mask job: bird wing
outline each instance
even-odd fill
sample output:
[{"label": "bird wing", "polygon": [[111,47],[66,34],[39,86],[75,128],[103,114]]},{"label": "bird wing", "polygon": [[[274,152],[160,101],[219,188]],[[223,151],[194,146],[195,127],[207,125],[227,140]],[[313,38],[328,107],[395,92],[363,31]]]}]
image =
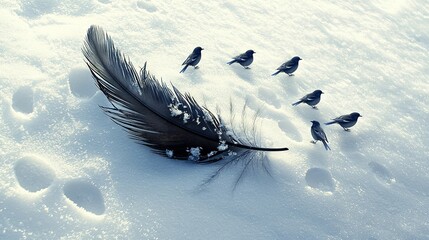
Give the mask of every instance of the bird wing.
[{"label": "bird wing", "polygon": [[326,142],[329,142],[325,133],[322,129],[321,132],[321,133],[323,137],[323,140],[324,138]]},{"label": "bird wing", "polygon": [[316,96],[313,94],[311,93],[306,95],[302,98],[301,99],[301,100],[308,101],[312,101],[316,99]]},{"label": "bird wing", "polygon": [[327,143],[328,141],[328,140],[325,133],[321,127],[319,126],[317,127],[315,127],[314,130],[315,134],[321,138],[319,139],[322,139],[326,141]]},{"label": "bird wing", "polygon": [[238,55],[233,58],[234,59],[240,61],[245,61],[249,58],[248,57],[245,53]]},{"label": "bird wing", "polygon": [[292,67],[293,65],[290,60],[284,63],[279,67],[278,66],[277,70],[282,70],[287,69]]},{"label": "bird wing", "polygon": [[191,53],[187,58],[182,64],[182,65],[189,64],[193,62],[197,59],[198,56],[196,54],[192,53]]},{"label": "bird wing", "polygon": [[334,119],[332,119],[339,123],[347,123],[352,121],[354,120],[352,120],[350,115],[343,115],[341,116]]}]

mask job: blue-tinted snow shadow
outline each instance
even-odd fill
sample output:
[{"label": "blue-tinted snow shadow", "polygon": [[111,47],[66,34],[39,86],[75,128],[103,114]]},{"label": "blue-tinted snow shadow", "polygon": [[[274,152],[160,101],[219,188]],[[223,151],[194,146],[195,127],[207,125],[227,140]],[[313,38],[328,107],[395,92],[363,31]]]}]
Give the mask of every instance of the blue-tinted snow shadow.
[{"label": "blue-tinted snow shadow", "polygon": [[202,75],[204,73],[200,72],[203,70],[199,68],[198,69],[194,69],[193,66],[190,70],[188,67],[188,70],[184,73],[182,73],[184,78],[190,80],[192,84],[198,84],[203,82]]},{"label": "blue-tinted snow shadow", "polygon": [[337,129],[331,131],[335,131],[338,132],[339,139],[337,144],[340,148],[342,152],[354,152],[359,151],[358,146],[359,145],[358,141],[359,139],[357,135],[351,128],[349,132],[343,130],[340,126],[328,126],[331,128],[337,127]]},{"label": "blue-tinted snow shadow", "polygon": [[253,69],[246,69],[239,65],[235,66],[236,65],[232,65],[230,66],[234,73],[239,77],[247,82],[252,83],[256,82],[255,81],[254,78]]},{"label": "blue-tinted snow shadow", "polygon": [[313,166],[324,167],[331,165],[327,162],[329,162],[329,156],[331,152],[335,150],[325,150],[323,143],[319,141],[315,144],[311,143],[311,135],[309,139],[304,139],[304,142],[307,141],[311,148],[311,150],[307,151],[307,159],[309,159],[309,166]]},{"label": "blue-tinted snow shadow", "polygon": [[300,80],[294,76],[290,76],[281,74],[274,76],[272,76],[273,80],[274,78],[278,78],[278,80],[280,83],[280,84],[287,96],[295,97],[300,95],[298,88],[297,80],[298,81]]},{"label": "blue-tinted snow shadow", "polygon": [[315,120],[320,122],[322,126],[322,128],[325,128],[323,124],[324,122],[324,118],[322,115],[321,111],[323,111],[322,106],[315,109],[308,105],[304,103],[302,103],[296,106],[292,106],[290,102],[289,105],[291,109],[291,111],[294,111],[308,126],[309,130],[312,124],[311,121]]}]

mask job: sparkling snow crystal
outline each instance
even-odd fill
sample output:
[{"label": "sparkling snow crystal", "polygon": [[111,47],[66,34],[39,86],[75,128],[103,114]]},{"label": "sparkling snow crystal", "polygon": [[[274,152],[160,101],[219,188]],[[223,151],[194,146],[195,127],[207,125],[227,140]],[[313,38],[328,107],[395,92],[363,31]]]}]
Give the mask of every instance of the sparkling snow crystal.
[{"label": "sparkling snow crystal", "polygon": [[198,161],[200,157],[200,148],[198,147],[194,148],[190,148],[189,152],[190,154],[188,160],[193,161]]}]

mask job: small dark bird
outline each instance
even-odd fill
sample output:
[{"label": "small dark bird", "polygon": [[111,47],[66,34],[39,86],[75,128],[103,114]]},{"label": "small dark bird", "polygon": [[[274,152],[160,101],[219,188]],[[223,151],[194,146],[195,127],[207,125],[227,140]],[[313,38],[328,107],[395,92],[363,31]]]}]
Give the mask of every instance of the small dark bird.
[{"label": "small dark bird", "polygon": [[315,143],[320,140],[323,143],[326,150],[331,150],[327,143],[328,143],[328,140],[324,131],[321,127],[319,122],[317,121],[310,121],[312,122],[311,131],[312,136],[315,141],[313,141],[311,142],[315,144]]},{"label": "small dark bird", "polygon": [[180,72],[180,73],[185,72],[188,66],[194,66],[195,70],[196,68],[197,70],[198,66],[195,66],[200,62],[201,58],[201,51],[204,50],[204,49],[200,47],[196,47],[193,51],[187,58],[183,63],[182,65],[185,65],[181,71]]},{"label": "small dark bird", "polygon": [[362,117],[359,113],[355,112],[352,113],[347,115],[343,115],[339,117],[332,119],[332,121],[325,123],[325,125],[329,125],[331,124],[338,123],[345,131],[349,131],[351,129],[348,129],[356,124],[359,117]]},{"label": "small dark bird", "polygon": [[292,106],[295,106],[303,102],[309,105],[314,108],[316,108],[315,104],[316,105],[320,102],[321,94],[323,94],[324,93],[320,90],[315,90],[315,91],[304,96],[298,101],[292,104]]},{"label": "small dark bird", "polygon": [[284,72],[290,76],[294,76],[293,75],[292,73],[296,71],[298,67],[300,59],[301,60],[302,60],[300,57],[296,56],[290,60],[284,63],[279,67],[276,69],[277,71],[271,75],[274,76],[281,72]]},{"label": "small dark bird", "polygon": [[252,50],[249,50],[244,53],[234,57],[232,58],[234,59],[226,64],[232,65],[230,64],[237,62],[242,66],[247,69],[249,69],[249,67],[248,67],[253,61],[253,54],[256,53]]}]

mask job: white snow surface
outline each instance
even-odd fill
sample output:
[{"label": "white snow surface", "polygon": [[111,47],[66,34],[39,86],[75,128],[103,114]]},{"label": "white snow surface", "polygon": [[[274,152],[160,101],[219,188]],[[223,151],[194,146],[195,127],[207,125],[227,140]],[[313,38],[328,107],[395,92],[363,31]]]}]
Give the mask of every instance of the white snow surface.
[{"label": "white snow surface", "polygon": [[[429,239],[429,96],[429,4],[428,0],[320,1],[205,1],[19,0],[2,0],[0,12],[0,239]],[[159,79],[172,83],[183,92],[188,92],[215,112],[217,106],[227,115],[230,100],[239,110],[246,100],[251,111],[261,110],[261,145],[272,147],[289,147],[289,151],[268,154],[271,176],[257,168],[250,170],[234,189],[233,187],[243,167],[240,163],[226,170],[211,184],[200,186],[221,164],[203,165],[161,157],[130,139],[125,131],[114,123],[99,109],[99,105],[109,106],[107,99],[96,87],[84,62],[81,49],[87,29],[93,24],[101,26],[138,68],[147,61],[149,70]],[[337,125],[323,126],[333,151],[325,151],[321,143],[311,144],[310,120],[323,121],[356,111],[363,115],[349,133]],[[304,104],[292,108],[291,103],[316,89],[325,91],[317,111]],[[191,68],[179,75],[181,64],[197,45],[204,48],[199,70]],[[293,77],[282,74],[270,77],[277,67],[296,54],[303,59]],[[227,60],[249,49],[255,50],[255,60],[248,71],[237,64],[227,65]]]}]

